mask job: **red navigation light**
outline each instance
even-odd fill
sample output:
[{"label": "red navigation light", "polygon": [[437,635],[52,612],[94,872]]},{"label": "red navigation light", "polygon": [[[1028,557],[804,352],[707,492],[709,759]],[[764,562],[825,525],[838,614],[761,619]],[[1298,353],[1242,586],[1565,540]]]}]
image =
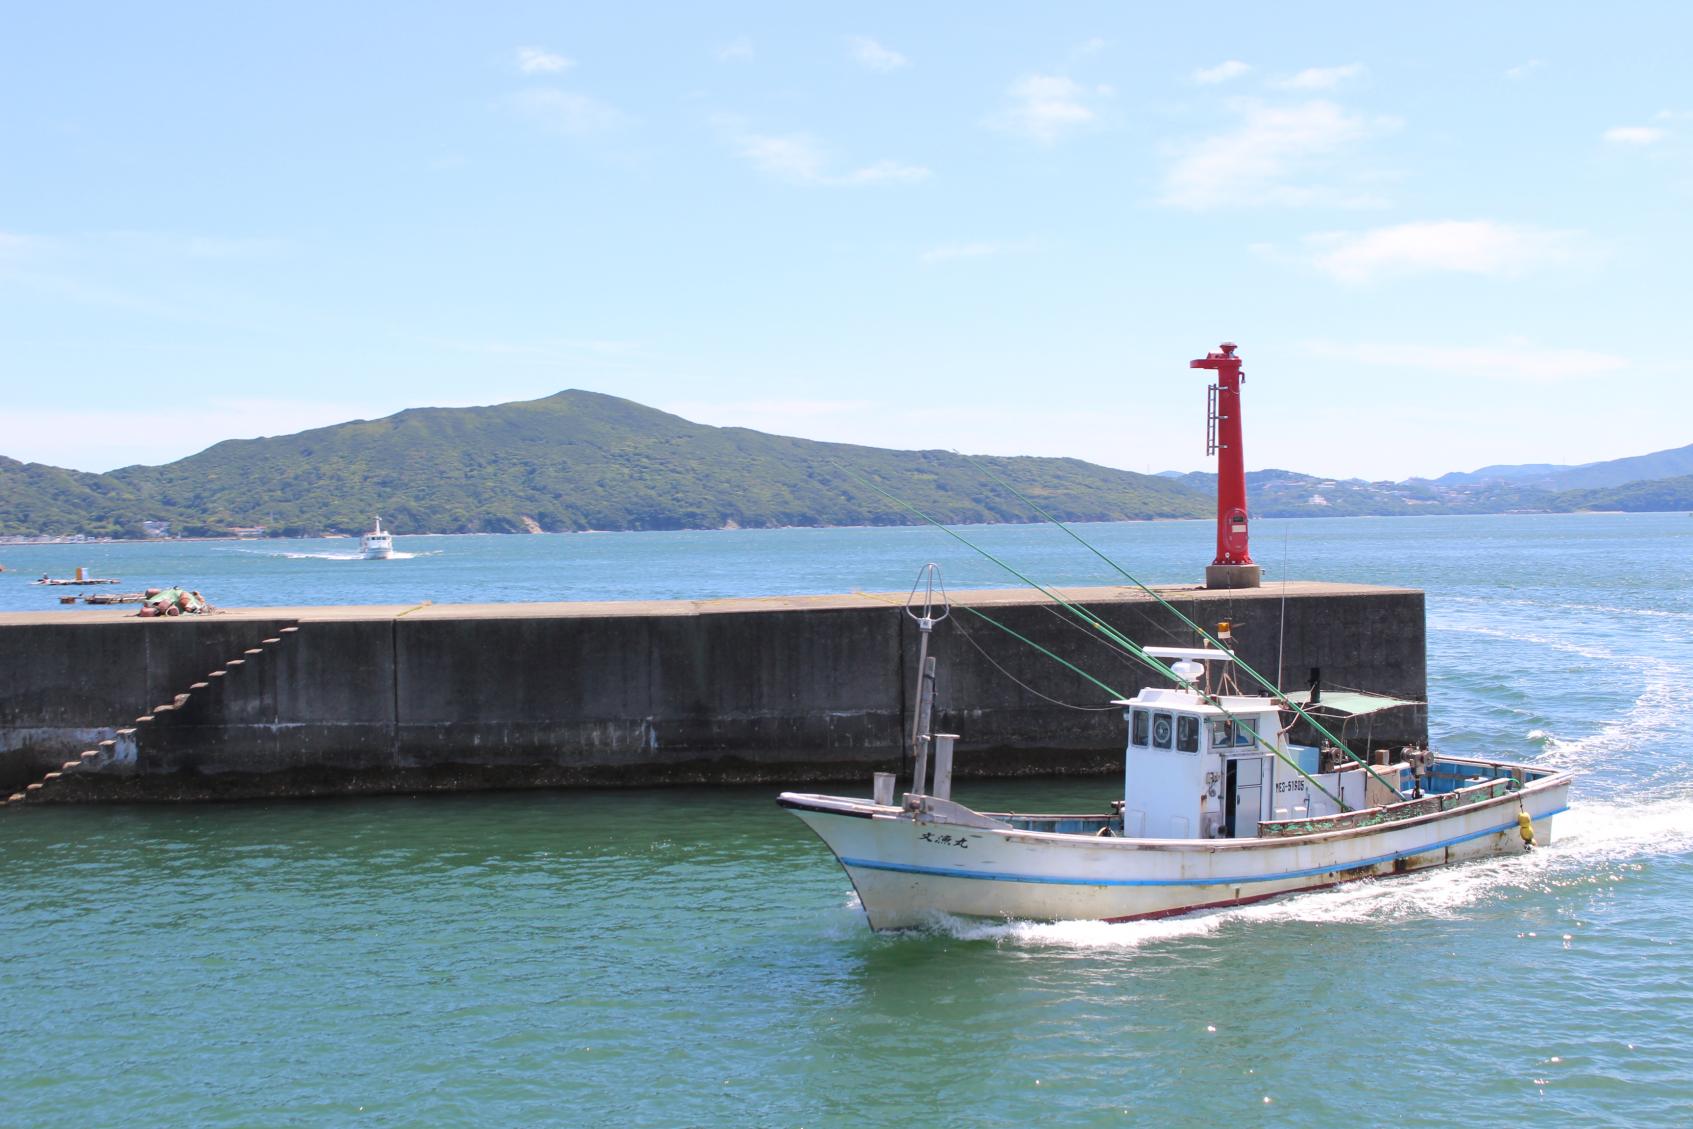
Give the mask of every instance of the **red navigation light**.
[{"label": "red navigation light", "polygon": [[1224,341],[1219,352],[1209,352],[1205,358],[1191,361],[1190,368],[1216,371],[1217,383],[1211,386],[1207,436],[1207,454],[1218,454],[1218,504],[1216,557],[1207,571],[1207,587],[1259,587],[1261,570],[1251,559],[1248,546],[1248,518],[1243,456],[1240,387],[1244,379],[1241,359],[1235,356],[1236,344]]}]

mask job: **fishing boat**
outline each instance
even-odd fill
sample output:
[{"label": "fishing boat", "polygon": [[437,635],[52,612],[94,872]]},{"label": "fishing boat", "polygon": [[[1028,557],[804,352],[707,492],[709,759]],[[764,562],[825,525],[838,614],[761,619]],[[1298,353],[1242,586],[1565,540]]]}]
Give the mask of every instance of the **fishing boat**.
[{"label": "fishing boat", "polygon": [[1283,894],[1446,865],[1484,856],[1517,853],[1551,842],[1554,817],[1566,810],[1571,773],[1508,761],[1443,755],[1408,747],[1386,763],[1370,763],[1342,746],[1300,746],[1288,742],[1288,714],[1306,712],[1291,697],[1217,692],[1236,656],[1223,648],[1147,647],[1144,655],[1167,666],[1175,687],[1149,687],[1113,703],[1124,710],[1127,731],[1122,798],[1091,814],[982,813],[951,800],[953,736],[933,733],[918,744],[935,749],[932,784],[920,752],[913,790],[894,803],[892,774],[877,774],[871,798],[784,792],[777,800],[816,832],[843,866],[874,930],[919,927],[944,916],[997,919],[1130,921],[1250,903]]},{"label": "fishing boat", "polygon": [[382,529],[379,516],[374,519],[374,528],[361,536],[361,556],[365,559],[389,559],[393,553],[392,535]]},{"label": "fishing boat", "polygon": [[[1554,817],[1567,810],[1571,773],[1512,761],[1438,754],[1424,747],[1354,749],[1319,718],[1318,687],[1290,694],[1239,658],[1228,624],[1203,627],[1031,500],[977,463],[998,486],[1092,551],[1190,632],[1192,646],[1145,646],[866,479],[864,484],[1014,574],[1153,677],[1131,697],[1111,697],[1127,723],[1122,792],[1102,810],[1078,815],[977,811],[951,799],[955,735],[930,731],[935,669],[928,642],[949,611],[934,565],[925,566],[906,606],[920,631],[911,788],[896,803],[894,774],[876,773],[869,798],[786,792],[777,799],[820,836],[846,871],[873,930],[910,928],[944,916],[997,919],[1130,921],[1247,904],[1279,895],[1529,850],[1552,840]],[[1227,342],[1189,367],[1218,373],[1211,389],[1206,448],[1219,456],[1217,555],[1206,571],[1206,588],[1258,588],[1261,568],[1250,558],[1240,409],[1241,359]],[[1293,743],[1289,737],[1298,723],[1318,744]],[[1059,656],[1046,652],[1103,688],[1109,687]]]}]

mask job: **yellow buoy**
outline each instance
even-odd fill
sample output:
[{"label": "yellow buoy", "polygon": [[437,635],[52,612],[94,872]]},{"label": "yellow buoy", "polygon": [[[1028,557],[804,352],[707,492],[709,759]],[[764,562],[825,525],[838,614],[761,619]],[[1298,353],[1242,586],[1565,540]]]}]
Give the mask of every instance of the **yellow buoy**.
[{"label": "yellow buoy", "polygon": [[1526,846],[1532,846],[1534,842],[1533,818],[1524,810],[1519,810],[1517,818],[1521,837]]}]

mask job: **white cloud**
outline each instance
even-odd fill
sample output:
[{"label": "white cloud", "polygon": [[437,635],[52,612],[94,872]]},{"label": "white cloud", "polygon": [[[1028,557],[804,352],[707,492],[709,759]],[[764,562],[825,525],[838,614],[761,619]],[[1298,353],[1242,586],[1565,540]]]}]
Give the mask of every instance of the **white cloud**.
[{"label": "white cloud", "polygon": [[1098,88],[1092,95],[1078,83],[1064,76],[1032,74],[1018,79],[1009,87],[1010,107],[988,118],[988,124],[1005,131],[1023,135],[1043,143],[1053,143],[1066,133],[1094,124],[1098,116],[1094,108],[1088,104],[1089,98],[1105,96],[1106,87]]},{"label": "white cloud", "polygon": [[1326,68],[1308,68],[1290,77],[1276,81],[1270,85],[1281,89],[1300,90],[1331,90],[1347,80],[1363,75],[1367,69],[1361,64],[1354,63],[1341,66]]},{"label": "white cloud", "polygon": [[521,91],[512,98],[518,108],[551,130],[572,136],[583,136],[610,131],[624,126],[630,119],[621,110],[586,95],[550,88]]},{"label": "white cloud", "polygon": [[1238,60],[1229,60],[1212,67],[1197,69],[1190,74],[1193,81],[1203,84],[1216,84],[1226,82],[1242,76],[1251,70],[1250,65]]},{"label": "white cloud", "polygon": [[869,36],[853,36],[848,38],[848,49],[850,57],[863,66],[872,70],[887,72],[910,66],[910,60],[899,52],[886,47]]},{"label": "white cloud", "polygon": [[1466,346],[1366,343],[1345,344],[1319,341],[1305,344],[1306,351],[1316,356],[1359,364],[1513,382],[1550,383],[1606,376],[1628,369],[1629,361],[1621,356],[1580,349],[1539,347],[1523,340],[1509,340],[1500,345]]},{"label": "white cloud", "polygon": [[[1313,171],[1309,168],[1363,141],[1397,127],[1396,119],[1352,113],[1329,101],[1315,100],[1288,106],[1271,105],[1245,98],[1232,104],[1242,121],[1236,130],[1182,147],[1166,174],[1162,203],[1192,209],[1270,204],[1366,206],[1380,203],[1373,196],[1346,188],[1295,184],[1293,180]],[[1347,171],[1342,174],[1355,179],[1357,174]]]},{"label": "white cloud", "polygon": [[989,242],[971,242],[938,246],[924,251],[919,255],[919,261],[926,265],[951,261],[984,258],[1002,253],[1003,245]]},{"label": "white cloud", "polygon": [[820,145],[806,134],[793,134],[781,136],[746,133],[735,137],[735,145],[740,154],[762,171],[777,178],[802,183],[815,183],[822,181],[828,158]]},{"label": "white cloud", "polygon": [[569,69],[575,65],[574,60],[562,55],[534,46],[517,47],[516,54],[516,65],[523,74],[542,74],[559,73]]},{"label": "white cloud", "polygon": [[1509,68],[1505,72],[1506,77],[1515,81],[1521,81],[1547,65],[1543,60],[1532,59]]},{"label": "white cloud", "polygon": [[34,250],[104,255],[116,252],[140,256],[152,261],[171,259],[202,260],[259,260],[272,259],[286,254],[293,248],[286,240],[272,237],[185,234],[166,231],[111,230],[82,233],[72,238],[46,239],[0,232],[0,256]]},{"label": "white cloud", "polygon": [[1491,222],[1447,220],[1396,225],[1355,233],[1324,233],[1307,237],[1306,246],[1313,266],[1344,282],[1368,282],[1386,276],[1434,272],[1447,272],[1513,278],[1547,266],[1569,262],[1582,252],[1582,238],[1575,232],[1549,230]]},{"label": "white cloud", "polygon": [[884,159],[852,171],[837,179],[839,183],[856,184],[916,183],[926,180],[932,175],[930,170],[922,166],[909,165]]},{"label": "white cloud", "polygon": [[290,248],[284,240],[267,237],[231,237],[187,236],[174,238],[182,254],[193,259],[239,260],[267,259],[283,254]]},{"label": "white cloud", "polygon": [[1095,55],[1101,52],[1109,45],[1107,40],[1098,36],[1093,36],[1086,40],[1075,48],[1074,54],[1079,57]]},{"label": "white cloud", "polygon": [[741,35],[720,47],[715,51],[715,56],[719,62],[742,62],[751,60],[755,53],[753,42],[747,36]]},{"label": "white cloud", "polygon": [[41,246],[43,242],[39,237],[27,236],[19,234],[0,231],[0,263],[21,258],[26,253]]},{"label": "white cloud", "polygon": [[1604,132],[1603,138],[1607,143],[1640,146],[1653,144],[1661,140],[1667,135],[1665,130],[1656,127],[1640,126],[1613,127]]},{"label": "white cloud", "polygon": [[802,132],[780,135],[753,133],[736,118],[720,117],[715,123],[738,153],[767,175],[794,184],[817,186],[866,186],[919,183],[932,175],[928,168],[884,159],[840,174],[831,172],[833,157],[826,147],[810,135]]},{"label": "white cloud", "polygon": [[918,256],[918,261],[925,266],[1035,252],[1043,249],[1043,241],[1032,238],[1012,241],[973,241],[939,245],[924,250]]}]

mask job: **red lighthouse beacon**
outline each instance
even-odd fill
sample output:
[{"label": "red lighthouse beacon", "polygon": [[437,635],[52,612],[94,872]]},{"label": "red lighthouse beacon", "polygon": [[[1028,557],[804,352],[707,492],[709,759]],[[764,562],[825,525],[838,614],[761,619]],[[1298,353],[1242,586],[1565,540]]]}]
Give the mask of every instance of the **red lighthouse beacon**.
[{"label": "red lighthouse beacon", "polygon": [[1206,569],[1206,588],[1253,588],[1261,585],[1261,568],[1251,560],[1248,548],[1248,517],[1243,453],[1240,390],[1243,379],[1241,359],[1235,355],[1236,345],[1225,341],[1218,352],[1209,352],[1205,358],[1191,361],[1190,368],[1215,370],[1218,382],[1210,386],[1206,454],[1218,454],[1218,480],[1217,547],[1215,560]]}]

